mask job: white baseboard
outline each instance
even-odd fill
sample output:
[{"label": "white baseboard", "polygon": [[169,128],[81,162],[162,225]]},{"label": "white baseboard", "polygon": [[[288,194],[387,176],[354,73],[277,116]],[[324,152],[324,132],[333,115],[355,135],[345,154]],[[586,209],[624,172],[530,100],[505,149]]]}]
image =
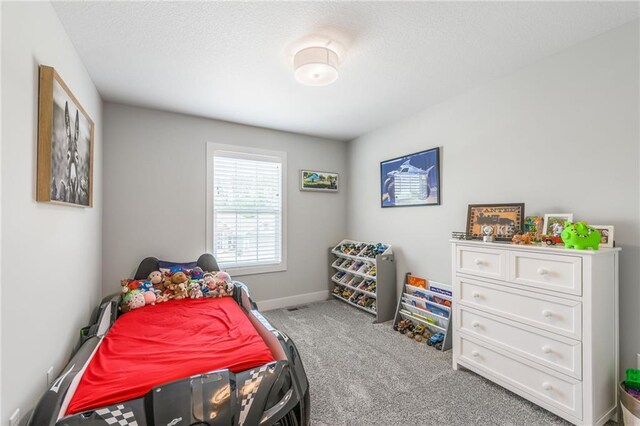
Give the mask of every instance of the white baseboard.
[{"label": "white baseboard", "polygon": [[255,301],[260,311],[266,311],[289,307],[309,303],[328,300],[330,295],[329,289],[322,291],[298,295],[275,299],[271,299],[262,301]]}]

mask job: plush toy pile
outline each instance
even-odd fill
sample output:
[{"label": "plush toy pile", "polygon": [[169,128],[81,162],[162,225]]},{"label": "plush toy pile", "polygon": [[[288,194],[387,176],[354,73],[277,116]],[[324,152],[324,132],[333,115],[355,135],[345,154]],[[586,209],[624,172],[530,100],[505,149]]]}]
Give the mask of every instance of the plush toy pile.
[{"label": "plush toy pile", "polygon": [[177,300],[189,298],[194,299],[205,297],[221,297],[233,295],[234,285],[228,273],[222,271],[218,272],[206,272],[198,267],[189,270],[178,267],[165,271],[153,271],[146,280],[133,280],[127,279],[121,281],[122,295],[120,309],[123,313],[149,305],[153,305],[171,300]]}]

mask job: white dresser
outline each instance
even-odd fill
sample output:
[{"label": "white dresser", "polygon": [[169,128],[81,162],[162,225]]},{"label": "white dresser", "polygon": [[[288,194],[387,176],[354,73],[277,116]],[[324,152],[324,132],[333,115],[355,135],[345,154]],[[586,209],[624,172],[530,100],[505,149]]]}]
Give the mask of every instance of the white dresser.
[{"label": "white dresser", "polygon": [[465,367],[577,425],[600,425],[616,415],[618,372],[618,248],[592,251],[566,249],[560,246],[548,247],[452,240],[453,289],[453,368]]}]

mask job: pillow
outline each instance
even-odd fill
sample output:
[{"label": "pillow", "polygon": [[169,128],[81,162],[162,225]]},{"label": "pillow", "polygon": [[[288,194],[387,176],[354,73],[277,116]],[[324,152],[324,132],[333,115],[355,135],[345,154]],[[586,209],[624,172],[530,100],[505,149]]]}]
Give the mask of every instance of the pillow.
[{"label": "pillow", "polygon": [[178,269],[183,270],[190,270],[198,266],[196,261],[191,262],[181,263],[166,261],[158,261],[158,266],[161,272],[166,272],[172,270]]}]

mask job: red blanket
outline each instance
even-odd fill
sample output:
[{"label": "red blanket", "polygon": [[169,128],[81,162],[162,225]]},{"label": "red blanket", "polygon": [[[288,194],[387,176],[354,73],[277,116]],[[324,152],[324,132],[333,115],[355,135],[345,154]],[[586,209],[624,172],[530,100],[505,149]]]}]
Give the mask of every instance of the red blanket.
[{"label": "red blanket", "polygon": [[140,397],[158,385],[210,371],[227,368],[233,372],[243,371],[273,361],[272,354],[243,311],[231,297],[224,298],[190,299],[172,301],[131,311],[119,318],[108,332],[85,372],[67,410],[68,415]]}]

